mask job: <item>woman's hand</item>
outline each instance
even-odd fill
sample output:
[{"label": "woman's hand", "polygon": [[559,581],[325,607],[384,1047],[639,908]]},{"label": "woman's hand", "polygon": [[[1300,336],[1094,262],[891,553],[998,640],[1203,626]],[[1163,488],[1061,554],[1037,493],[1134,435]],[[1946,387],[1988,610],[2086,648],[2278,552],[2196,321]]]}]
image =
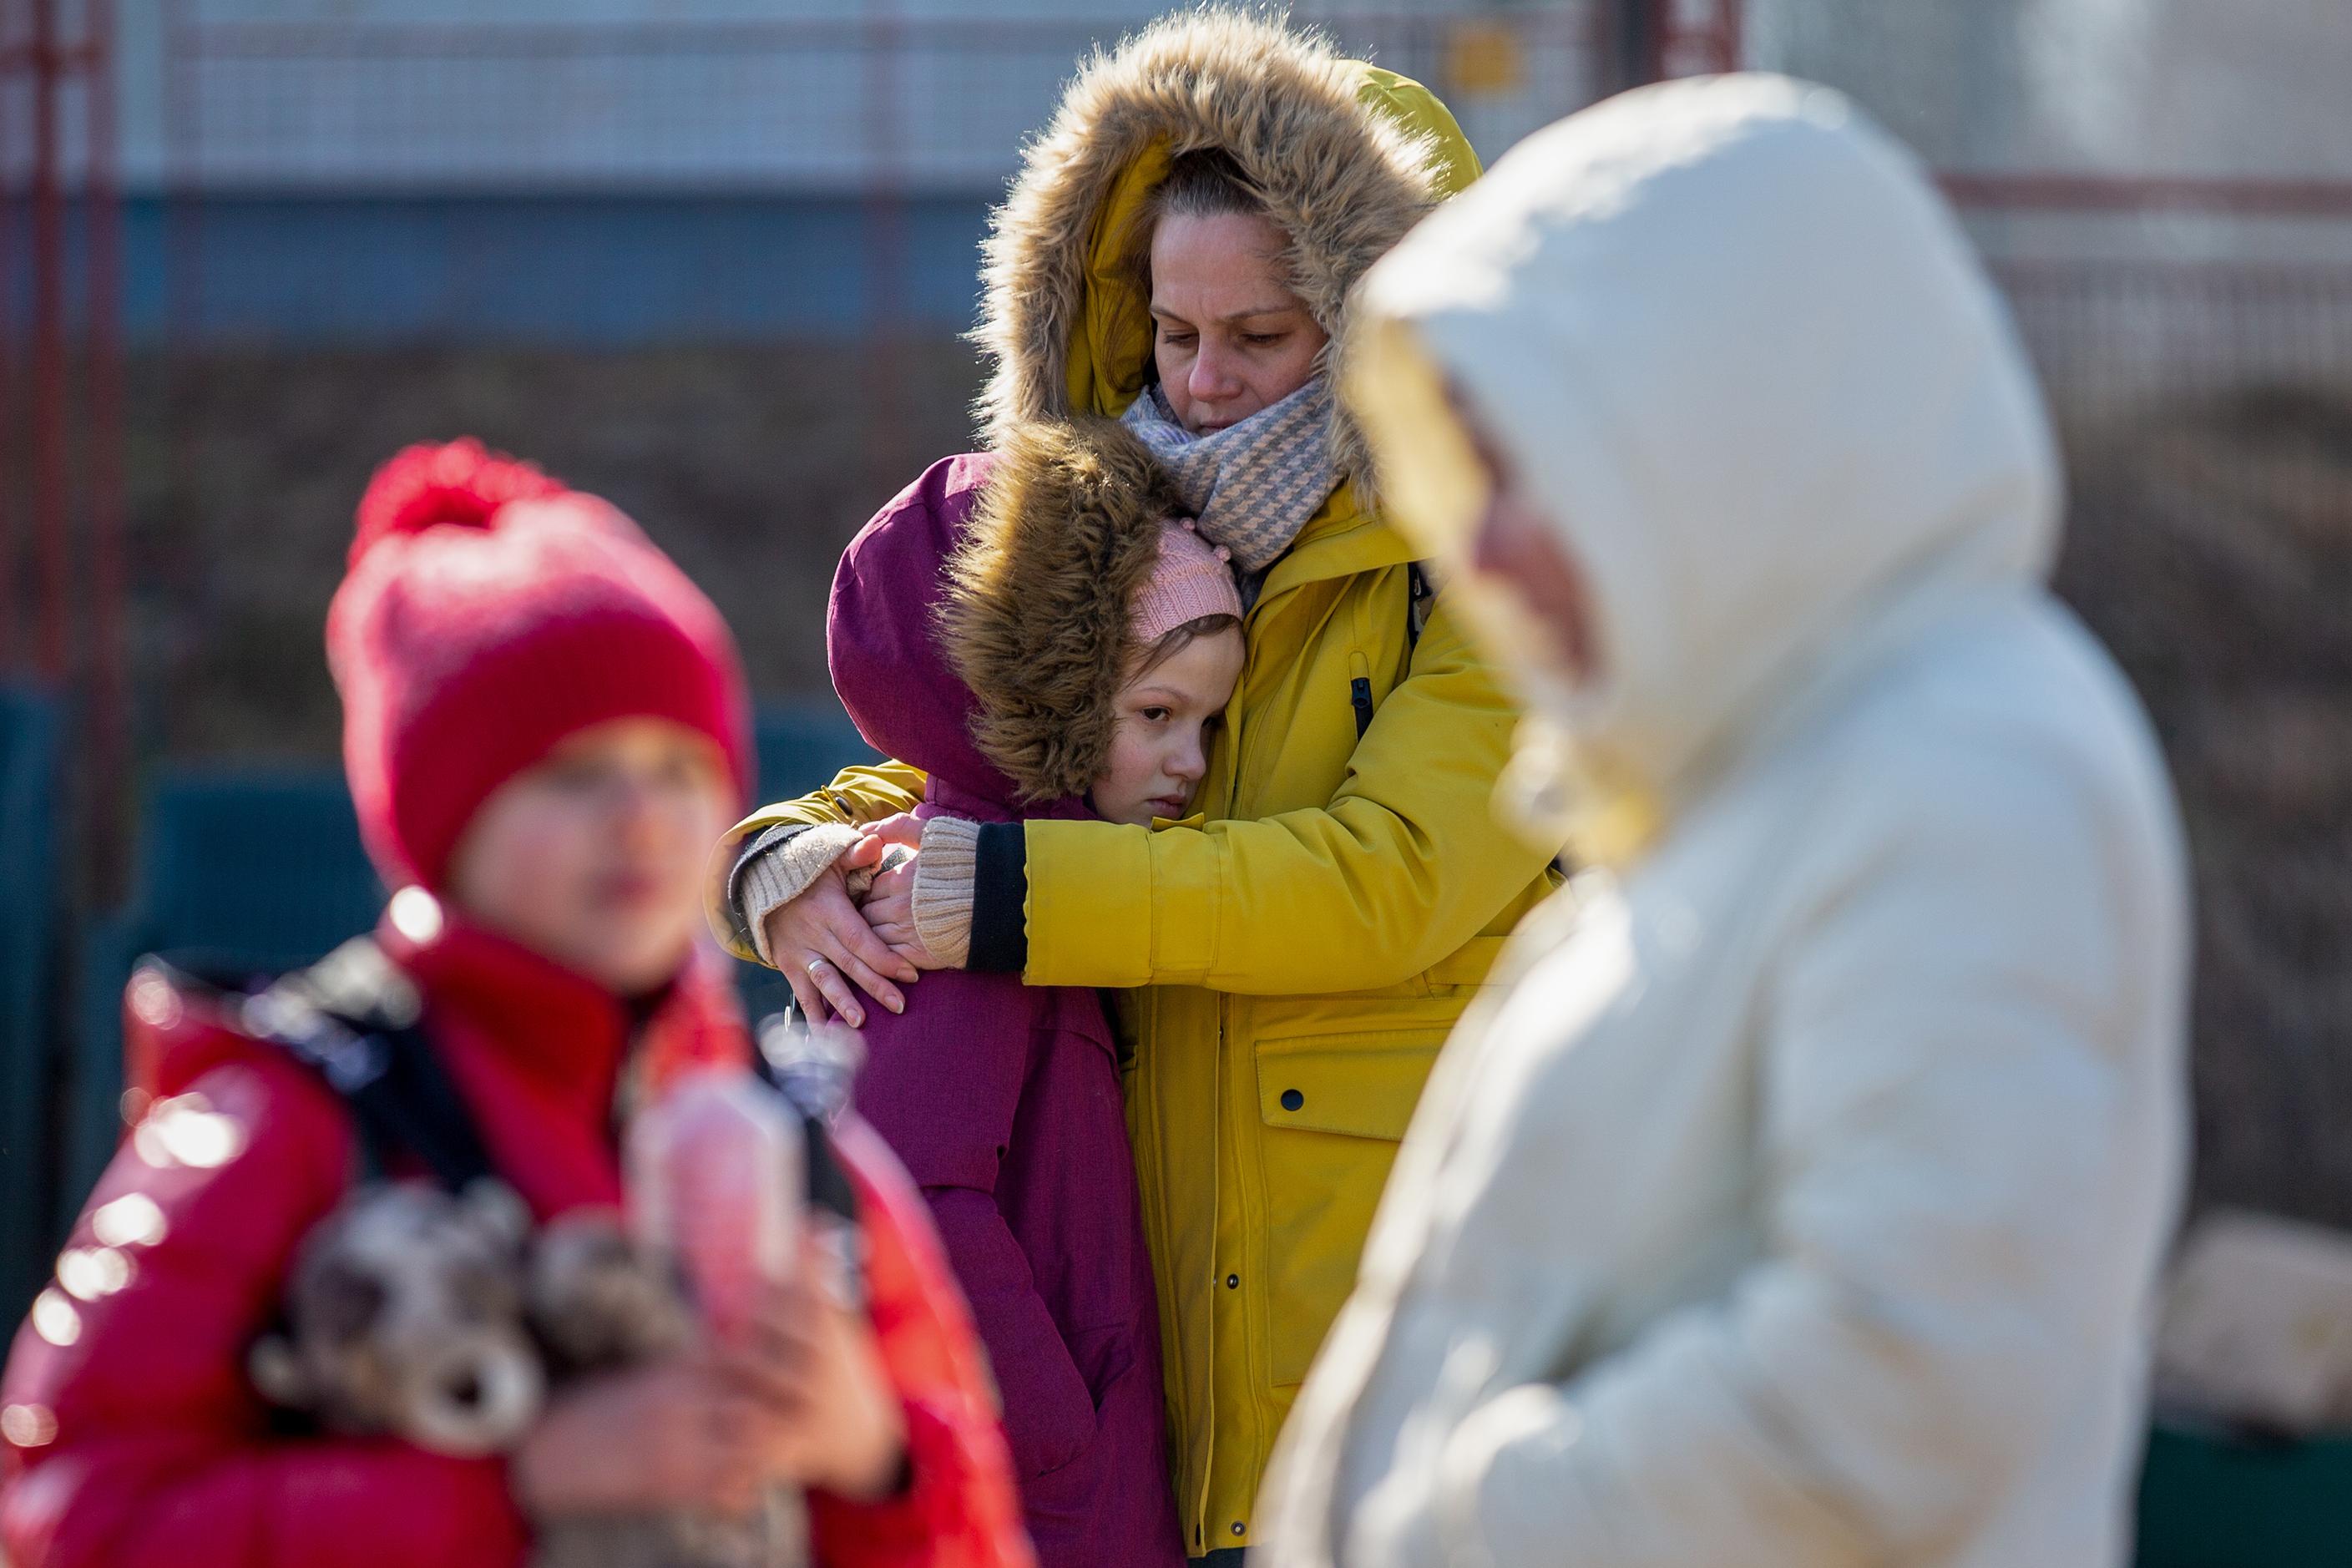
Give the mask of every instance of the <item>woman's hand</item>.
[{"label": "woman's hand", "polygon": [[887,847],[879,839],[863,837],[795,898],[769,912],[763,932],[771,960],[789,983],[804,1016],[815,1023],[835,1016],[854,1029],[866,1022],[858,991],[894,1014],[904,1012],[904,996],[889,977],[912,984],[919,973],[911,954],[897,951],[873,930],[846,889],[846,873],[877,864]]},{"label": "woman's hand", "polygon": [[761,1400],[717,1359],[695,1352],[651,1365],[588,1379],[554,1398],[512,1455],[509,1478],[518,1503],[529,1516],[540,1519],[584,1514],[703,1511],[738,1518],[752,1510],[768,1478],[767,1436],[772,1422]]},{"label": "woman's hand", "polygon": [[893,846],[918,851],[894,867],[879,871],[858,906],[872,933],[919,970],[950,967],[929,952],[915,925],[913,898],[919,870],[922,820],[903,813],[863,826],[861,848],[869,843],[882,847],[871,853],[877,865]]},{"label": "woman's hand", "polygon": [[824,1490],[854,1501],[872,1500],[889,1492],[901,1476],[908,1444],[904,1409],[883,1363],[878,1343],[866,1311],[845,1301],[835,1256],[812,1235],[804,1237],[799,1268],[793,1280],[778,1286],[762,1301],[743,1345],[722,1353],[730,1375],[761,1406],[761,1458],[771,1478]]}]

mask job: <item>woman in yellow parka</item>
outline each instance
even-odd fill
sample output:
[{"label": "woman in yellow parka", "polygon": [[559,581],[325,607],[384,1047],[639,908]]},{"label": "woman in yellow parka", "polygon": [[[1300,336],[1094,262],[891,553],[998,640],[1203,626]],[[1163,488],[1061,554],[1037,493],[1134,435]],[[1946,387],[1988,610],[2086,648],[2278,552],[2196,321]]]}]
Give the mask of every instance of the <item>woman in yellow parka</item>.
[{"label": "woman in yellow parka", "polygon": [[[1125,415],[1185,483],[1205,534],[1234,548],[1248,604],[1246,667],[1188,804],[1150,829],[1085,819],[976,825],[934,816],[912,868],[884,878],[861,912],[844,879],[880,852],[856,826],[916,810],[928,781],[899,763],[847,771],[813,796],[764,808],[733,831],[714,861],[713,923],[736,952],[779,967],[810,1007],[859,1022],[866,999],[896,1007],[916,957],[1022,973],[1032,984],[1132,988],[1129,1118],[1158,1284],[1179,1514],[1193,1555],[1247,1546],[1257,1481],[1299,1382],[1349,1287],[1378,1194],[1433,1057],[1520,915],[1549,889],[1545,860],[1495,825],[1490,802],[1517,715],[1374,504],[1360,437],[1326,384],[1350,287],[1424,212],[1475,176],[1475,157],[1433,94],[1272,22],[1212,10],[1167,18],[1082,68],[994,219],[981,340],[994,363],[982,406],[992,447],[1027,421]],[[986,472],[958,458],[918,482],[951,489]]]}]

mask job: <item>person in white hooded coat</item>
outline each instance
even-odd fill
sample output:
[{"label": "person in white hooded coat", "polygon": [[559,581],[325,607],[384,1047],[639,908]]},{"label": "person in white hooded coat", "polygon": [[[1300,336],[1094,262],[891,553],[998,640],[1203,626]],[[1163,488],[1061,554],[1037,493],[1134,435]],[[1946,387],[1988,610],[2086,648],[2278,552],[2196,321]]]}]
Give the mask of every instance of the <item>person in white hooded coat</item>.
[{"label": "person in white hooded coat", "polygon": [[[1315,1363],[1276,1455],[1260,1553],[1284,1568],[1682,1564],[2090,1568],[2125,1556],[2155,1274],[2175,1215],[2184,1154],[2185,875],[2175,808],[2142,712],[2105,655],[2043,586],[2058,538],[2061,479],[2048,421],[2007,316],[1913,159],[1833,92],[1777,77],[1737,76],[1639,89],[1539,132],[1413,233],[1366,280],[1352,389],[1401,517],[1444,561],[1546,724],[1515,765],[1520,812],[1567,837],[1591,869],[1528,920],[1432,1076],[1380,1208],[1355,1291]],[[1497,578],[1494,531],[1528,513],[1574,593],[1543,592],[1540,572]]]}]

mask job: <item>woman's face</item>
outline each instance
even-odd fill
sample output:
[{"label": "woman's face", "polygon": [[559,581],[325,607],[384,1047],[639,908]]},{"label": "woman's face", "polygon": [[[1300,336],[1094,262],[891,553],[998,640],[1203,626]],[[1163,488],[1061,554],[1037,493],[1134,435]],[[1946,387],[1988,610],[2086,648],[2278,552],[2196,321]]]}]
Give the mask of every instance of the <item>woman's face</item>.
[{"label": "woman's face", "polygon": [[699,885],[708,847],[725,826],[731,796],[724,757],[706,735],[673,722],[644,717],[610,721],[573,734],[541,763],[512,777],[487,799],[467,826],[451,862],[449,894],[477,921],[629,996],[667,982],[685,961],[701,922]]},{"label": "woman's face", "polygon": [[1129,683],[1118,694],[1116,724],[1109,763],[1087,794],[1096,815],[1108,821],[1147,826],[1155,818],[1179,819],[1205,772],[1206,731],[1229,702],[1244,664],[1244,642],[1238,626],[1194,638]]},{"label": "woman's face", "polygon": [[1227,427],[1282,400],[1312,379],[1328,336],[1284,279],[1276,260],[1286,245],[1281,229],[1264,217],[1232,213],[1203,216],[1169,216],[1158,222],[1150,252],[1155,360],[1162,390],[1179,423],[1200,435]]},{"label": "woman's face", "polygon": [[1459,395],[1450,399],[1484,473],[1486,501],[1471,539],[1466,565],[1512,598],[1528,617],[1526,624],[1541,640],[1535,652],[1552,670],[1576,683],[1589,682],[1598,672],[1594,619],[1586,580],[1518,468]]}]

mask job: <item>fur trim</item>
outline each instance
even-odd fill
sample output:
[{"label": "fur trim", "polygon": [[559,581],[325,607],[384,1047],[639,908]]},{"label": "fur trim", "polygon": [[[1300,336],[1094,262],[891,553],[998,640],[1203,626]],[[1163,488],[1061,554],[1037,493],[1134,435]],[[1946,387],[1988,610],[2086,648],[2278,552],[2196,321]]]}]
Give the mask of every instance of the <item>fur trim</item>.
[{"label": "fur trim", "polygon": [[[1324,369],[1337,376],[1348,294],[1365,271],[1434,205],[1439,189],[1435,148],[1360,100],[1357,65],[1339,57],[1324,38],[1222,6],[1168,16],[1087,63],[1066,90],[1052,125],[1026,149],[1023,166],[985,240],[982,322],[972,336],[994,363],[978,403],[985,441],[996,447],[1026,420],[1069,416],[1068,346],[1087,310],[1088,263],[1098,214],[1122,173],[1162,139],[1172,155],[1213,146],[1230,153],[1292,241],[1281,257],[1297,291],[1332,340]],[[1368,447],[1351,418],[1336,397],[1328,440],[1335,470],[1362,486],[1369,480]]]},{"label": "fur trim", "polygon": [[1114,421],[1090,418],[1068,423],[1039,421],[1009,430],[963,540],[949,561],[940,615],[944,652],[978,702],[971,732],[977,749],[1013,783],[1018,801],[1031,805],[1084,795],[1108,760],[1115,721],[1114,700],[1130,654],[1128,607],[1157,565],[1161,520],[1184,511],[1173,482],[1136,437]]}]

